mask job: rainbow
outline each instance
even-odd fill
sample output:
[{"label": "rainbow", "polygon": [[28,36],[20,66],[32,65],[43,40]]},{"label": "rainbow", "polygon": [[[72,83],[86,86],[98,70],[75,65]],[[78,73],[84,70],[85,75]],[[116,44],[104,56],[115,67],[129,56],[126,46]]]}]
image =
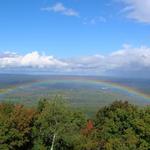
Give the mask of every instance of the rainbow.
[{"label": "rainbow", "polygon": [[69,82],[67,81],[71,82],[82,83],[95,84],[105,86],[105,87],[112,88],[126,92],[133,95],[138,96],[147,100],[150,100],[150,95],[144,93],[134,88],[132,88],[128,86],[123,85],[107,80],[102,80],[88,77],[76,76],[78,77],[74,76],[68,76],[68,77],[66,76],[62,78],[62,77],[57,76],[57,78],[51,79],[42,79],[36,82],[33,82],[25,84],[12,87],[11,87],[7,89],[0,89],[0,95],[2,94],[6,94],[10,92],[11,90],[12,92],[18,89],[19,88],[25,88],[33,85],[36,86],[36,84],[48,83],[63,82]]},{"label": "rainbow", "polygon": [[124,91],[130,94],[138,96],[143,98],[146,99],[150,100],[150,95],[144,93],[134,88],[131,88],[131,87],[120,84],[107,80],[103,80],[91,78],[85,77],[67,77],[63,79],[60,79],[62,78],[56,79],[52,80],[54,79],[46,80],[42,81],[41,83],[48,82],[46,83],[50,82],[50,83],[59,81],[64,82],[70,81],[71,82],[83,83],[94,84],[106,86],[109,88],[114,88],[118,90]]}]

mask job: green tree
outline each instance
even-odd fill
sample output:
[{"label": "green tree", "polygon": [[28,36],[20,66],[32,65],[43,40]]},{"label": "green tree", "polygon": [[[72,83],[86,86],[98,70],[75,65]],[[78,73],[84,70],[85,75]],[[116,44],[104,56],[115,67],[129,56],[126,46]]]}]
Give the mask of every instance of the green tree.
[{"label": "green tree", "polygon": [[[84,115],[80,112],[76,111],[72,108],[66,103],[60,99],[55,98],[57,99],[50,101],[49,102],[45,101],[46,105],[42,105],[44,107],[40,113],[39,114],[34,124],[33,131],[33,136],[35,140],[34,141],[35,145],[33,149],[41,150],[40,149],[40,147],[43,147],[43,149],[47,149],[52,150],[52,149],[65,150],[69,149],[67,150],[76,149],[74,148],[78,146],[77,145],[81,136],[80,130],[84,127],[85,127],[86,120]],[[41,102],[40,101],[40,106],[41,104]]]},{"label": "green tree", "polygon": [[96,116],[95,122],[97,138],[99,142],[99,149],[106,150],[137,150],[137,149],[141,150],[146,150],[150,149],[150,131],[150,113],[149,109],[142,109],[142,110],[133,105],[129,104],[128,102],[124,102],[118,101],[109,106],[107,106],[99,110]]}]

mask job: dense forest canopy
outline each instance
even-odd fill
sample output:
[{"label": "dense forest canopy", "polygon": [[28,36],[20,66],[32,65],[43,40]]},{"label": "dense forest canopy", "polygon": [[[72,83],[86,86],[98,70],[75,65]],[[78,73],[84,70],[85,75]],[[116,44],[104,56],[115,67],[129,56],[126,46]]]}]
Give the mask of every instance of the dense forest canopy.
[{"label": "dense forest canopy", "polygon": [[58,98],[55,99],[50,101],[46,100],[41,100],[36,108],[30,108],[19,104],[15,104],[6,102],[0,103],[0,149],[3,150],[150,150],[150,107],[140,108],[127,102],[117,101],[108,106],[102,108],[91,118],[82,112],[73,108],[73,107],[66,102]]}]

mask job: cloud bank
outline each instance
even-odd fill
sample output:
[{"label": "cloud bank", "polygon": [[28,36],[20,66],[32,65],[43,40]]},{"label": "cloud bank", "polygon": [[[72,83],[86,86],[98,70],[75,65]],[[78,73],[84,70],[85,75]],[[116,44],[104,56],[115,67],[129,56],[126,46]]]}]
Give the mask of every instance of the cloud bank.
[{"label": "cloud bank", "polygon": [[121,11],[127,13],[127,17],[131,19],[133,19],[137,21],[146,23],[150,23],[150,0],[118,0],[120,1],[125,5],[124,9]]},{"label": "cloud bank", "polygon": [[22,67],[37,68],[55,68],[66,67],[67,65],[68,64],[64,62],[57,59],[52,56],[41,55],[36,51],[29,53],[25,55],[18,55],[15,53],[8,52],[1,54],[0,55],[0,68],[18,68]]},{"label": "cloud bank", "polygon": [[150,72],[150,48],[142,46],[137,48],[128,45],[124,45],[123,48],[107,55],[101,55],[101,54],[89,56],[80,57],[64,59],[60,59],[50,55],[45,55],[41,54],[36,51],[23,55],[19,55],[15,53],[7,52],[0,54],[0,69],[8,69],[8,67],[11,71],[13,69],[18,70],[23,68],[30,69],[30,71],[34,70],[41,71],[45,71],[45,70],[50,73],[55,72],[55,73],[78,74],[96,74],[103,75],[103,74],[107,75],[111,74],[112,75],[139,75],[144,74],[142,75],[148,76]]}]

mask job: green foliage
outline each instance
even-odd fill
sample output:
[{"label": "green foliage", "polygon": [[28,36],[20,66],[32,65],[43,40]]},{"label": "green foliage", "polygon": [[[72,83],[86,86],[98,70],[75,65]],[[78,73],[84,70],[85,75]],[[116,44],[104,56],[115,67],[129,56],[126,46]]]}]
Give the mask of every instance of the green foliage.
[{"label": "green foliage", "polygon": [[127,102],[123,102],[119,101],[120,102],[115,102],[111,105],[107,107],[107,106],[98,111],[95,121],[95,126],[97,130],[96,135],[97,135],[97,139],[99,143],[99,147],[100,149],[109,150],[121,150],[119,149],[128,150],[141,150],[146,149],[146,150],[150,149],[150,113],[149,108],[148,108],[141,110]]},{"label": "green foliage", "polygon": [[64,101],[59,97],[57,97],[53,100],[49,100],[49,101],[45,99],[40,101],[36,109],[24,107],[23,105],[18,105],[10,103],[0,103],[0,150],[98,150],[96,149],[105,150],[150,150],[150,106],[141,109],[127,102],[123,102],[119,101],[115,102],[108,106],[101,108],[93,119],[87,119],[83,113],[72,107],[68,103]]},{"label": "green foliage", "polygon": [[[55,99],[55,100],[47,102],[48,101],[43,102],[46,104],[42,104],[43,107],[36,120],[35,121],[33,129],[33,132],[35,147],[37,143],[40,145],[41,145],[47,149],[50,149],[52,145],[52,142],[55,135],[56,137],[54,143],[54,148],[57,149],[61,150],[66,149],[74,149],[77,143],[76,142],[80,136],[80,130],[84,127],[86,122],[85,117],[81,112],[78,112],[72,109],[71,108],[68,104],[63,101],[59,99]],[[41,106],[41,101],[39,104],[41,108]]]}]

